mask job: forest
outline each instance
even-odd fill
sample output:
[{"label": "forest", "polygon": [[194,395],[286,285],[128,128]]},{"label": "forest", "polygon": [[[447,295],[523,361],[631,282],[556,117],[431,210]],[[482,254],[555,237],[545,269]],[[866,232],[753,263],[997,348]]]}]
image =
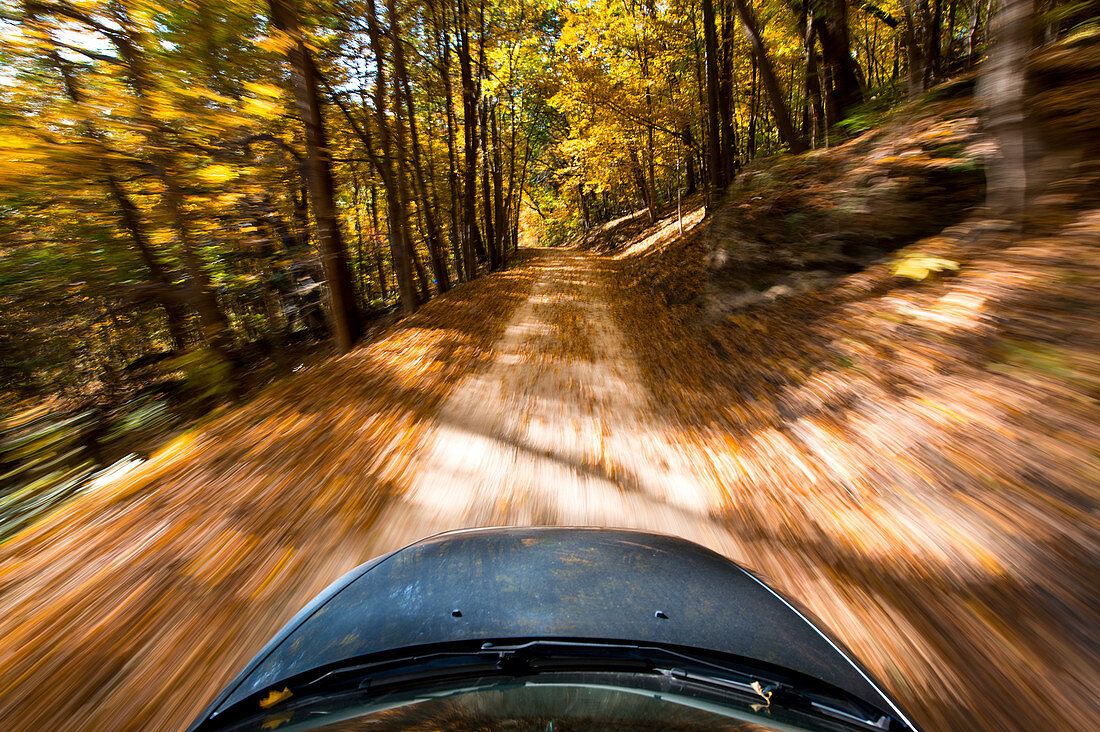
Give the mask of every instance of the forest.
[{"label": "forest", "polygon": [[[716,198],[754,158],[831,146],[865,129],[888,108],[975,68],[987,43],[990,1],[772,2],[493,2],[209,2],[181,2],[6,2],[3,8],[2,219],[2,383],[7,402],[54,397],[71,404],[117,401],[149,381],[150,365],[165,359],[220,398],[249,383],[248,371],[305,343],[331,339],[338,351],[347,351],[376,319],[394,308],[408,314],[439,293],[506,266],[521,240],[551,245],[642,207],[653,222],[678,200],[704,190]],[[1064,35],[1089,16],[1084,2],[1038,6],[1047,36]]]}]

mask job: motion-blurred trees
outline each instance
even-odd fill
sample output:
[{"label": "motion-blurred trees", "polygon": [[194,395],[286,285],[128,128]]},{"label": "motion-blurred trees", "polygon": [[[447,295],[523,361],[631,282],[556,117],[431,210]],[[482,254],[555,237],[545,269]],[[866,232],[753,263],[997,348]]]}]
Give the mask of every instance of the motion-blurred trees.
[{"label": "motion-blurred trees", "polygon": [[302,34],[297,10],[292,0],[269,0],[273,24],[284,33],[298,114],[302,122],[306,147],[306,167],[319,250],[329,294],[329,309],[339,351],[347,352],[361,335],[362,325],[341,232],[336,216],[335,187],[332,170],[332,152],[328,144],[319,95],[316,64]]},{"label": "motion-blurred trees", "polygon": [[[518,237],[519,202],[532,157],[529,77],[516,68],[529,17],[545,11],[531,6],[481,6],[473,17],[455,2],[398,0],[381,7],[351,0],[325,4],[249,0],[165,2],[150,0],[0,2],[0,51],[4,65],[0,125],[3,173],[0,276],[9,317],[0,327],[6,400],[58,391],[87,396],[139,384],[130,366],[155,354],[209,348],[241,378],[263,352],[276,359],[297,341],[326,336],[325,314],[339,350],[350,348],[362,330],[359,312],[381,313],[399,291],[407,311],[485,267],[501,267]],[[475,98],[458,105],[453,90],[463,77],[453,59],[462,49]],[[469,144],[455,144],[460,126]]]},{"label": "motion-blurred trees", "polygon": [[[716,196],[753,157],[828,145],[868,125],[890,105],[973,68],[985,54],[991,4],[979,0],[705,0],[560,2],[556,0],[182,0],[0,0],[0,175],[0,281],[7,317],[0,323],[1,377],[9,401],[59,392],[99,398],[139,387],[137,362],[192,350],[208,350],[242,382],[265,354],[278,363],[289,349],[333,335],[340,351],[351,347],[368,319],[399,305],[408,313],[438,293],[507,264],[525,226],[548,243],[639,208],[655,221],[678,196],[706,187]],[[1074,3],[1038,9],[1041,35],[1065,33],[1092,16]],[[1007,116],[991,110],[992,130]]]}]

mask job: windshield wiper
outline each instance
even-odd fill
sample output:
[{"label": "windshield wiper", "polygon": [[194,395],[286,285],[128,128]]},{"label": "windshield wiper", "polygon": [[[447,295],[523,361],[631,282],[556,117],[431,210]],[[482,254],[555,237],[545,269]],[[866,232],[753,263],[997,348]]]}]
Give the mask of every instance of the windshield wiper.
[{"label": "windshield wiper", "polygon": [[763,672],[751,666],[716,661],[665,647],[628,643],[545,640],[533,640],[514,643],[480,643],[438,648],[416,655],[361,662],[323,669],[290,682],[297,698],[341,692],[382,696],[427,685],[449,685],[464,679],[506,680],[536,677],[540,674],[581,673],[639,674],[704,688],[756,712],[768,714],[779,709],[820,717],[827,716],[845,726],[873,730],[890,730],[891,719],[863,702],[832,693],[805,688],[781,672]]},{"label": "windshield wiper", "polygon": [[481,644],[474,650],[457,649],[368,663],[359,663],[327,669],[315,677],[305,679],[296,685],[300,689],[314,693],[341,687],[356,687],[360,690],[379,690],[383,688],[432,681],[483,675],[500,675],[518,677],[558,671],[653,672],[654,664],[645,658],[621,656],[624,650],[634,652],[641,650],[638,646],[591,643],[567,643],[548,641],[533,641],[514,645]]},{"label": "windshield wiper", "polygon": [[739,692],[751,698],[755,696],[759,698],[758,704],[763,707],[770,707],[772,695],[782,687],[778,684],[774,683],[765,684],[758,680],[745,681],[710,675],[694,673],[678,667],[660,670],[676,680],[697,682]]},{"label": "windshield wiper", "polygon": [[765,684],[756,679],[748,683],[723,676],[716,676],[689,671],[682,668],[672,668],[665,671],[674,679],[735,691],[748,695],[755,695],[759,700],[749,706],[756,712],[768,710],[772,707],[802,711],[814,710],[838,720],[870,729],[890,730],[891,718],[865,705],[836,699],[797,688],[788,684],[777,683]]},{"label": "windshield wiper", "polygon": [[[773,707],[823,714],[845,723],[876,730],[889,730],[892,719],[864,702],[804,688],[787,677],[781,682],[748,667],[737,668],[667,648],[625,643],[602,643],[536,640],[512,645],[484,644],[481,652],[496,654],[502,659],[522,658],[527,668],[533,670],[578,670],[578,652],[585,653],[592,668],[614,672],[632,661],[638,669],[661,674],[680,681],[694,682],[727,693],[733,693],[757,712]],[[680,661],[676,666],[668,666],[667,660]],[[629,654],[631,658],[622,658],[623,653]]]}]

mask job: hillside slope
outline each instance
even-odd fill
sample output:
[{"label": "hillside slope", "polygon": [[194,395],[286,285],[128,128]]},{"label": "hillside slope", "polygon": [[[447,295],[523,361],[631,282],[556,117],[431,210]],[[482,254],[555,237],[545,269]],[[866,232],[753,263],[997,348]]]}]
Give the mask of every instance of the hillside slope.
[{"label": "hillside slope", "polygon": [[[1094,727],[1100,720],[1095,587],[1100,586],[1100,526],[1096,486],[1100,484],[1100,201],[1094,140],[1100,140],[1100,95],[1078,91],[1094,88],[1100,64],[1068,48],[1055,48],[1033,61],[1062,91],[1037,96],[1049,148],[1046,191],[1023,231],[982,211],[981,156],[988,148],[966,95],[916,104],[845,146],[796,158],[763,162],[744,173],[723,203],[681,237],[675,217],[617,246],[617,315],[659,408],[703,462],[713,489],[726,491],[725,516],[762,547],[756,564],[802,598],[822,583],[844,587],[835,603],[808,601],[859,653],[903,689],[902,696],[931,730],[957,728],[959,694],[971,700],[983,728],[1062,729]],[[773,550],[792,543],[801,547],[794,565]]]}]

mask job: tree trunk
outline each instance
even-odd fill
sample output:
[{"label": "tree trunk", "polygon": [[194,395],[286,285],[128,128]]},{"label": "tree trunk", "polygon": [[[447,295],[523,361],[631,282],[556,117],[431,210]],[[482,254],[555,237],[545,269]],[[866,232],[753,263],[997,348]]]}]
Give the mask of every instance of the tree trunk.
[{"label": "tree trunk", "polygon": [[915,98],[923,93],[925,74],[924,67],[925,61],[919,41],[920,27],[914,11],[913,0],[900,0],[904,17],[903,36],[907,54],[907,89],[909,98]]},{"label": "tree trunk", "polygon": [[750,102],[749,118],[747,134],[748,138],[747,145],[747,159],[751,161],[755,158],[757,143],[757,137],[756,133],[757,125],[757,117],[759,106],[758,101],[759,97],[758,70],[757,54],[753,50],[751,53],[751,69]]},{"label": "tree trunk", "polygon": [[981,27],[981,0],[971,0],[971,6],[965,45],[965,54],[968,65],[973,66],[976,61],[976,51],[978,34]]},{"label": "tree trunk", "polygon": [[[515,109],[514,98],[509,94],[510,141],[509,148],[509,179],[504,199],[505,213],[508,224],[505,240],[505,247],[511,246],[514,252],[517,245],[517,235],[516,216],[518,212],[517,203],[515,197],[516,169],[517,122]],[[531,148],[525,145],[524,168],[520,174],[525,174],[526,164]]]},{"label": "tree trunk", "polygon": [[732,12],[724,11],[724,17],[720,52],[721,62],[721,72],[719,88],[719,110],[721,133],[721,160],[723,167],[723,178],[728,183],[734,180],[737,160],[737,149],[733,116],[733,49],[736,20]]},{"label": "tree trunk", "polygon": [[741,19],[743,32],[756,55],[762,81],[767,93],[781,140],[786,143],[791,152],[796,154],[805,151],[805,143],[797,133],[791,121],[790,113],[770,60],[766,52],[756,26],[755,20],[747,5],[747,0],[732,0]]},{"label": "tree trunk", "polygon": [[384,301],[390,295],[382,256],[376,185],[372,184],[370,190],[370,205],[372,221],[372,241],[371,248],[381,296]]},{"label": "tree trunk", "polygon": [[823,62],[827,67],[832,84],[828,91],[830,98],[830,103],[835,119],[830,121],[834,123],[844,118],[851,108],[862,101],[862,92],[857,65],[852,56],[848,28],[847,0],[824,0],[817,6],[822,8],[821,13],[814,13],[810,23],[817,25],[817,36],[820,42]]},{"label": "tree trunk", "polygon": [[807,16],[803,14],[800,19],[801,30],[804,36],[806,89],[808,113],[808,123],[806,133],[810,141],[811,147],[816,148],[824,137],[823,132],[825,124],[825,117],[821,86],[818,71],[816,48],[816,25],[808,20]]},{"label": "tree trunk", "polygon": [[727,183],[724,173],[725,167],[722,163],[720,112],[720,89],[718,47],[716,33],[716,19],[712,0],[702,0],[705,51],[706,61],[707,117],[709,163],[711,189],[722,191]]},{"label": "tree trunk", "polygon": [[379,139],[382,149],[378,157],[377,168],[386,190],[387,216],[391,255],[403,310],[407,313],[413,313],[419,307],[420,299],[414,280],[413,265],[410,248],[405,200],[402,194],[403,182],[401,169],[394,166],[395,148],[386,114],[387,102],[387,90],[382,35],[379,30],[375,0],[366,0],[366,16],[371,47],[375,54],[376,66],[374,100]]},{"label": "tree trunk", "polygon": [[189,298],[198,312],[204,336],[214,350],[231,363],[232,342],[226,316],[217,301],[212,284],[193,237],[191,224],[183,205],[183,195],[177,186],[175,172],[161,168],[158,175],[165,183],[164,199],[181,245],[183,263],[189,274]]},{"label": "tree trunk", "polygon": [[[699,107],[700,111],[709,109],[707,98],[707,86],[704,81],[703,67],[704,61],[699,48],[696,18],[696,6],[693,2],[690,6],[691,10],[692,37],[692,47],[694,55],[693,69],[695,81],[695,87],[697,91]],[[709,115],[704,119],[700,119],[702,144],[699,157],[700,173],[702,180],[708,180],[707,161],[708,157],[707,146]],[[690,134],[690,123],[687,128]]]},{"label": "tree trunk", "polygon": [[933,0],[933,11],[930,26],[927,33],[926,54],[927,62],[925,80],[926,87],[930,86],[941,75],[941,35],[940,28],[942,24],[942,0]]},{"label": "tree trunk", "polygon": [[642,204],[646,208],[648,215],[650,224],[656,223],[657,219],[655,206],[653,204],[652,199],[653,193],[648,188],[644,171],[640,164],[636,148],[632,146],[629,149],[632,173],[636,185],[638,189]]},{"label": "tree trunk", "polygon": [[459,41],[458,50],[463,91],[463,116],[465,165],[463,172],[463,214],[465,230],[463,240],[464,266],[469,281],[477,278],[476,244],[480,237],[476,214],[476,189],[478,146],[478,93],[474,83],[470,51],[470,24],[468,0],[459,0]]},{"label": "tree trunk", "polygon": [[[168,290],[175,290],[174,285],[150,246],[140,219],[140,215],[137,207],[122,188],[118,180],[113,175],[107,174],[106,180],[120,212],[120,217],[149,273],[149,279],[153,283]],[[174,350],[181,350],[186,346],[188,339],[187,317],[184,310],[173,296],[158,296],[157,300],[165,312],[171,342]]]},{"label": "tree trunk", "polygon": [[503,188],[503,166],[497,109],[494,105],[491,116],[491,128],[493,148],[493,201],[495,214],[497,247],[500,255],[500,266],[505,267],[507,259],[507,253],[505,244],[508,227],[504,211]]},{"label": "tree trunk", "polygon": [[[650,214],[651,220],[656,220],[658,213],[658,206],[655,178],[655,152],[653,122],[653,101],[650,83],[645,83],[646,129],[646,145],[645,162],[648,185]],[[638,53],[640,61],[642,77],[647,80],[650,78],[649,60],[650,56],[646,41],[645,26],[643,25],[643,35],[638,41]],[[650,4],[651,16],[656,14]]]},{"label": "tree trunk", "polygon": [[[460,204],[461,196],[458,172],[458,160],[455,130],[457,126],[454,113],[453,100],[453,87],[451,78],[450,43],[449,37],[441,37],[439,41],[441,48],[441,68],[440,73],[444,84],[446,129],[448,156],[448,183],[450,196],[449,209],[451,247],[457,279],[464,282],[470,278],[465,271],[460,221]],[[444,36],[441,28],[439,35]],[[441,25],[445,22],[441,18]]]},{"label": "tree trunk", "polygon": [[[947,61],[950,62],[957,51],[955,44],[955,34],[957,18],[957,0],[949,0],[948,21],[947,37],[948,41],[948,57]],[[949,64],[945,62],[945,70]]]},{"label": "tree trunk", "polygon": [[[416,241],[413,235],[409,221],[410,214],[409,205],[412,200],[409,189],[407,176],[403,125],[399,125],[398,134],[394,135],[398,158],[394,173],[397,182],[398,198],[403,231],[403,240],[407,256],[412,261],[419,288],[418,293],[418,302],[423,303],[430,299],[431,292],[426,272],[416,247]],[[395,94],[395,104],[398,102]]]},{"label": "tree trunk", "polygon": [[479,130],[482,151],[481,158],[481,175],[483,226],[485,244],[488,249],[490,268],[493,272],[500,267],[500,257],[497,238],[497,230],[495,226],[493,200],[491,181],[491,161],[489,125],[489,112],[487,102],[483,98],[479,114]]},{"label": "tree trunk", "polygon": [[317,86],[316,70],[312,56],[300,31],[297,13],[290,0],[269,0],[272,19],[277,28],[290,36],[294,43],[287,52],[291,67],[295,96],[300,117],[304,126],[310,174],[310,190],[320,252],[325,274],[337,348],[341,352],[348,352],[362,334],[362,321],[355,297],[355,292],[336,215],[335,188],[331,165],[331,153],[327,143]]},{"label": "tree trunk", "polygon": [[361,187],[358,175],[354,166],[352,170],[353,198],[354,224],[357,250],[356,259],[356,278],[365,303],[369,303],[372,294],[370,285],[365,274],[365,258],[364,254],[365,244],[362,222]]},{"label": "tree trunk", "polygon": [[576,186],[580,208],[582,216],[582,223],[586,231],[591,230],[591,223],[588,205],[583,183],[577,183]]},{"label": "tree trunk", "polygon": [[420,302],[426,302],[430,297],[430,289],[426,271],[424,267],[412,237],[405,237],[408,255],[413,263],[419,286],[419,292]]},{"label": "tree trunk", "polygon": [[511,223],[512,229],[511,239],[512,237],[513,252],[518,251],[518,238],[520,213],[524,188],[528,166],[531,155],[531,147],[529,141],[525,148],[524,160],[520,172],[517,191],[514,200]]},{"label": "tree trunk", "polygon": [[990,19],[989,24],[993,44],[980,76],[977,94],[983,114],[985,128],[998,142],[998,152],[989,159],[987,170],[987,203],[993,214],[1021,222],[1028,212],[1038,188],[1037,162],[1041,155],[1041,141],[1025,107],[1028,83],[1026,58],[1034,43],[1034,0],[1001,0],[1001,9]]},{"label": "tree trunk", "polygon": [[686,169],[685,192],[686,195],[691,195],[695,193],[697,189],[695,165],[695,160],[694,143],[690,124],[685,124],[681,136],[682,141],[686,149],[685,162]]},{"label": "tree trunk", "polygon": [[[401,30],[394,0],[386,0],[390,23],[389,32],[393,52],[395,76],[395,92],[400,91],[399,98],[403,98],[408,121],[408,132],[411,143],[412,178],[423,216],[431,266],[439,293],[445,292],[451,288],[440,233],[423,169],[414,103],[405,63]],[[403,137],[404,127],[400,111],[397,115],[399,136]],[[400,104],[395,103],[395,109],[400,110]]]}]

